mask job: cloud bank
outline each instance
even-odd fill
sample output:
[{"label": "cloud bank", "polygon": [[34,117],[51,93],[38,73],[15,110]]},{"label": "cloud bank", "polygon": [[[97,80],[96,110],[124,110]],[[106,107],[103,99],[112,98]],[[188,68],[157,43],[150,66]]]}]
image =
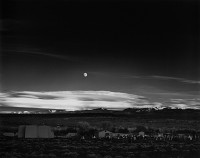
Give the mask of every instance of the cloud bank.
[{"label": "cloud bank", "polygon": [[[122,110],[128,108],[162,108],[166,106],[166,105],[160,102],[151,102],[143,96],[126,93],[106,91],[60,91],[44,92],[22,91],[15,91],[11,92],[5,93],[0,93],[0,106],[2,110],[2,107],[22,108],[39,109],[60,109],[68,111],[85,110],[89,110],[99,108],[103,108],[115,110]],[[168,102],[168,106],[175,108],[192,108],[199,109],[200,99],[180,99],[176,98],[172,99]]]},{"label": "cloud bank", "polygon": [[152,78],[164,80],[173,80],[186,83],[195,84],[200,84],[200,81],[194,80],[190,80],[182,78],[173,77],[163,76],[151,76]]},{"label": "cloud bank", "polygon": [[[144,108],[145,107],[150,107],[154,106],[145,97],[137,95],[125,93],[106,91],[66,91],[44,92],[36,92],[26,91],[22,91],[20,92],[1,93],[0,98],[0,103],[11,107],[41,108],[52,109],[63,109],[68,111],[81,110],[99,108],[114,109],[118,110],[127,108],[140,107]],[[154,105],[157,106],[157,104]]]}]

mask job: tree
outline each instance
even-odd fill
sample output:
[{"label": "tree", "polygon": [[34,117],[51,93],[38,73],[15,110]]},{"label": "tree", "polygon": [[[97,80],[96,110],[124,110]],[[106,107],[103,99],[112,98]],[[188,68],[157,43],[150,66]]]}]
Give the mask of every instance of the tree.
[{"label": "tree", "polygon": [[88,132],[91,127],[89,123],[85,121],[81,122],[78,122],[79,134],[82,135],[83,135],[87,132]]}]

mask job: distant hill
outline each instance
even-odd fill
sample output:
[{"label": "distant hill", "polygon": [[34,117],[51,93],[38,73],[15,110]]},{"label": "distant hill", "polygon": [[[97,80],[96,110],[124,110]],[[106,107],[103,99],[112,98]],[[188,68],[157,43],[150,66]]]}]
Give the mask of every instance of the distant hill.
[{"label": "distant hill", "polygon": [[14,116],[21,117],[27,116],[48,117],[94,117],[98,116],[109,117],[130,117],[137,118],[156,119],[185,119],[189,119],[200,120],[200,110],[194,109],[177,109],[165,108],[161,109],[153,108],[144,108],[140,109],[136,108],[130,108],[119,111],[113,110],[109,110],[101,108],[96,108],[98,109],[88,110],[73,111],[57,110],[48,110],[41,113],[41,112],[28,113],[12,114],[0,114],[0,117]]}]

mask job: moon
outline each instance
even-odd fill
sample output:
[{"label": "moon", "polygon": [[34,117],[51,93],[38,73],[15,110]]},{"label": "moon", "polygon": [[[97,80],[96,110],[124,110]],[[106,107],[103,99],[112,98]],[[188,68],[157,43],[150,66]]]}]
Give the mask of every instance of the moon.
[{"label": "moon", "polygon": [[85,76],[83,77],[87,77],[87,73],[82,74]]}]

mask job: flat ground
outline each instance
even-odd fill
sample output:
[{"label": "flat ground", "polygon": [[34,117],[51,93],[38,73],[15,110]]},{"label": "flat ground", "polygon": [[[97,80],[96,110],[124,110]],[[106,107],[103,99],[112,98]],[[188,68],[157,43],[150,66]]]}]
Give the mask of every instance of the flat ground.
[{"label": "flat ground", "polygon": [[51,126],[63,125],[64,126],[75,126],[78,122],[82,121],[86,121],[87,122],[92,126],[96,127],[100,127],[101,123],[102,122],[107,121],[111,122],[112,125],[116,127],[121,127],[119,126],[126,127],[135,127],[139,125],[158,129],[158,128],[173,129],[189,129],[200,130],[200,120],[195,120],[189,119],[191,120],[183,119],[162,119],[164,118],[158,119],[139,118],[129,117],[111,117],[107,116],[107,117],[103,116],[99,116],[95,117],[96,116],[90,117],[63,117],[65,116],[59,117],[58,116],[54,117],[53,115],[49,116],[45,115],[18,115],[14,116],[10,115],[11,116],[6,116],[0,117],[0,129],[7,128],[16,128],[20,125],[24,125],[35,124],[40,125],[38,124],[43,124]]},{"label": "flat ground", "polygon": [[150,141],[142,140],[131,142],[127,140],[83,140],[61,139],[0,139],[0,143],[1,147],[0,152],[0,157],[20,157],[18,158],[27,157],[58,157],[81,158],[162,158],[196,158],[200,157],[200,145],[199,141],[179,142],[155,141]]}]

